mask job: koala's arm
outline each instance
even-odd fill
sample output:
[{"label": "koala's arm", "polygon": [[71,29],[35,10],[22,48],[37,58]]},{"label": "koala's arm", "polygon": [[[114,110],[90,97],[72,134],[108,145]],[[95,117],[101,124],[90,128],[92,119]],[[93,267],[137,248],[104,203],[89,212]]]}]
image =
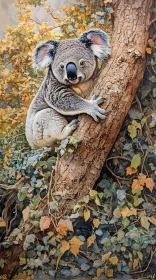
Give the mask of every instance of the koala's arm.
[{"label": "koala's arm", "polygon": [[98,106],[100,104],[104,101],[104,98],[98,98],[97,100],[95,94],[90,101],[82,98],[74,93],[74,91],[69,87],[59,83],[55,78],[51,76],[48,85],[47,89],[44,92],[44,98],[49,107],[53,108],[54,109],[58,112],[63,115],[75,115],[83,113],[85,113],[91,116],[92,116],[95,121],[98,121],[98,116],[100,119],[104,119],[107,117],[104,115],[106,111]]}]

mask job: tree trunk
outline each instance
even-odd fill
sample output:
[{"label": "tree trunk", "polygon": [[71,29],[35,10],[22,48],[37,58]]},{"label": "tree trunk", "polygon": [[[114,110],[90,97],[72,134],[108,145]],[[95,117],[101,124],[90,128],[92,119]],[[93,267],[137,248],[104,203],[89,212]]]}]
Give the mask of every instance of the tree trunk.
[{"label": "tree trunk", "polygon": [[[89,190],[93,187],[100,174],[101,170],[109,152],[119,132],[125,117],[131,105],[135,93],[144,74],[145,60],[145,50],[148,37],[148,31],[150,19],[152,0],[113,0],[114,10],[114,26],[111,45],[112,47],[112,55],[108,62],[103,69],[94,85],[93,89],[88,97],[89,99],[95,93],[106,98],[106,102],[102,107],[106,109],[109,113],[107,120],[102,120],[97,124],[88,116],[84,115],[79,117],[80,123],[77,133],[81,139],[78,149],[72,154],[58,159],[55,169],[54,189],[61,192],[67,191],[66,201],[60,198],[59,205],[59,217],[69,213],[71,209],[71,204],[76,200],[87,194]],[[18,267],[20,254],[23,250],[22,243],[8,248],[0,254],[0,258],[7,261],[0,275],[7,275],[8,280]]]},{"label": "tree trunk", "polygon": [[109,113],[107,120],[101,120],[97,125],[91,117],[84,115],[79,117],[80,121],[80,125],[76,132],[79,136],[81,140],[77,150],[73,154],[60,158],[57,163],[55,170],[55,190],[63,192],[65,189],[68,195],[67,199],[62,201],[60,197],[59,206],[59,216],[69,213],[72,202],[77,200],[87,194],[89,189],[93,187],[100,174],[100,172],[106,159],[121,128],[123,122],[129,110],[135,94],[140,82],[143,77],[145,64],[145,50],[147,42],[150,19],[152,0],[113,0],[114,14],[114,25],[111,45],[112,51],[111,57],[104,67],[95,83],[91,92],[86,98],[90,98],[95,93],[96,95],[106,97],[106,102],[102,107],[106,109]]}]

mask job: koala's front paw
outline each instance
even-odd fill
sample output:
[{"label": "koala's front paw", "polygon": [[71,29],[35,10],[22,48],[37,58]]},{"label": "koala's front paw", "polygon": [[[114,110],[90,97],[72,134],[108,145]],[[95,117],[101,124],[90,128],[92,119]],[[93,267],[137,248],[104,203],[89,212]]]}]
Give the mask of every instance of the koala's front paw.
[{"label": "koala's front paw", "polygon": [[68,125],[72,130],[74,130],[78,127],[79,121],[78,119],[75,119],[71,121]]},{"label": "koala's front paw", "polygon": [[72,134],[74,130],[78,127],[79,120],[77,119],[72,120],[68,125],[66,125],[62,131],[61,140],[66,138],[68,136]]},{"label": "koala's front paw", "polygon": [[104,102],[105,100],[105,98],[99,97],[98,99],[96,95],[93,95],[93,96],[89,102],[90,103],[90,107],[88,111],[88,114],[92,116],[94,120],[94,121],[98,122],[98,120],[99,122],[98,117],[101,119],[103,119],[108,118],[104,115],[107,114],[106,110],[103,109],[98,106],[100,104]]}]

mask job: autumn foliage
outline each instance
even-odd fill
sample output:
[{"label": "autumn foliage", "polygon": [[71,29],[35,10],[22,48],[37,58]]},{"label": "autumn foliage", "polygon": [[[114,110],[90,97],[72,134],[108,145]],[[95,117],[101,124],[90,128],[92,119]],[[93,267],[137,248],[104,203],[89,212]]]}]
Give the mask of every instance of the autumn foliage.
[{"label": "autumn foliage", "polygon": [[[155,167],[153,163],[153,123],[155,123],[155,113],[147,110],[145,106],[153,108],[153,99],[156,95],[153,85],[144,91],[140,90],[145,99],[145,105],[138,101],[134,102],[134,107],[125,121],[124,126],[114,146],[94,189],[88,188],[88,194],[84,196],[78,201],[70,197],[69,191],[65,188],[60,191],[54,189],[54,175],[60,156],[73,153],[79,144],[79,139],[73,136],[57,144],[55,151],[49,148],[45,148],[38,151],[30,149],[25,139],[24,124],[27,110],[32,99],[35,95],[42,81],[46,71],[35,70],[32,66],[32,56],[35,46],[41,41],[77,37],[84,31],[91,28],[102,28],[111,35],[113,9],[109,5],[112,1],[81,1],[76,5],[72,5],[60,7],[61,14],[57,10],[53,10],[46,0],[18,0],[16,5],[18,9],[18,26],[8,26],[5,36],[0,42],[0,127],[0,142],[3,146],[0,150],[0,164],[2,168],[0,190],[0,202],[2,206],[0,221],[0,235],[3,251],[0,257],[0,267],[7,273],[11,275],[15,265],[20,265],[21,270],[16,279],[30,279],[30,274],[37,269],[48,272],[61,271],[63,264],[75,270],[75,263],[81,257],[89,262],[89,264],[81,263],[81,271],[91,273],[87,265],[93,268],[95,280],[104,275],[109,278],[121,272],[121,275],[132,273],[141,273],[147,270],[154,254],[156,218],[154,214],[154,175]],[[33,12],[37,5],[41,6],[51,17],[54,21],[54,25],[50,25],[46,22],[39,22],[35,20]],[[60,200],[64,202],[66,198],[72,201],[71,216],[65,212],[63,217],[59,215],[58,205]],[[20,247],[18,256],[20,264],[7,262],[7,248],[11,248],[12,253],[16,245]],[[146,50],[149,55],[154,51],[154,40],[150,37]],[[76,272],[80,270],[76,266]],[[152,75],[151,80],[155,81]],[[68,262],[64,261],[69,257]]]}]

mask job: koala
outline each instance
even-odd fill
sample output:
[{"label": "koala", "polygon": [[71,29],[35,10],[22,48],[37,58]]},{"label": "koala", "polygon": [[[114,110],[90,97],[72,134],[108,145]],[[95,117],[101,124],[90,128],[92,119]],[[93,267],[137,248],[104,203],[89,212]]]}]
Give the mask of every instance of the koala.
[{"label": "koala", "polygon": [[83,33],[79,38],[58,41],[54,40],[49,40],[38,45],[37,46],[34,53],[34,66],[41,68],[48,68],[47,73],[37,94],[33,100],[28,110],[26,121],[26,137],[31,148],[36,149],[47,146],[52,146],[55,141],[64,139],[71,134],[78,127],[78,119],[74,119],[68,123],[68,116],[73,116],[84,113],[90,115],[97,123],[98,119],[106,119],[105,115],[107,112],[98,106],[104,101],[104,98],[93,96],[89,101],[82,97],[82,93],[86,92],[92,83],[97,67],[97,57],[101,60],[106,58],[110,55],[109,40],[108,34],[99,29],[94,29]]}]

